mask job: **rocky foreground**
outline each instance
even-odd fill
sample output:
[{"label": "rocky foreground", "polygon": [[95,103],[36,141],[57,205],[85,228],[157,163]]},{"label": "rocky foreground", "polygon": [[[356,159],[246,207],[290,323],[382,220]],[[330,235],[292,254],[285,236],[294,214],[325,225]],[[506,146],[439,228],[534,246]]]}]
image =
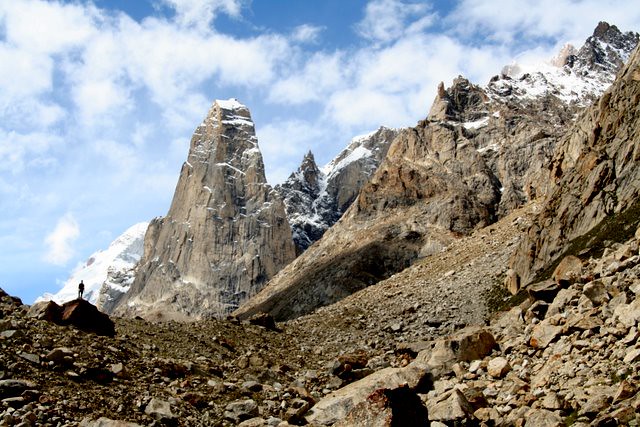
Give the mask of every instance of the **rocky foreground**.
[{"label": "rocky foreground", "polygon": [[[448,301],[434,286],[414,286],[418,277],[396,276],[321,312],[290,322],[274,324],[265,316],[248,321],[212,320],[189,323],[115,319],[115,337],[104,336],[45,321],[42,307],[29,307],[4,293],[0,299],[0,392],[2,425],[87,426],[174,425],[185,426],[236,425],[250,426],[277,425],[511,425],[540,426],[567,425],[637,425],[640,419],[639,373],[640,266],[639,233],[625,243],[610,243],[603,255],[582,260],[572,257],[561,263],[553,279],[533,285],[511,302],[512,308],[495,316],[455,299],[462,293],[450,284]],[[505,219],[512,227],[502,226],[460,240],[432,260],[432,270],[423,270],[425,283],[464,283],[484,270],[495,271],[491,258],[504,262],[516,239],[518,224],[527,220],[525,211],[518,217]],[[506,301],[489,286],[497,277],[488,277],[476,305],[481,308]],[[420,304],[430,293],[432,299],[442,298],[440,310],[426,310],[432,303]],[[474,243],[489,242],[484,252],[473,250]],[[409,289],[422,289],[415,296],[407,293]]]}]

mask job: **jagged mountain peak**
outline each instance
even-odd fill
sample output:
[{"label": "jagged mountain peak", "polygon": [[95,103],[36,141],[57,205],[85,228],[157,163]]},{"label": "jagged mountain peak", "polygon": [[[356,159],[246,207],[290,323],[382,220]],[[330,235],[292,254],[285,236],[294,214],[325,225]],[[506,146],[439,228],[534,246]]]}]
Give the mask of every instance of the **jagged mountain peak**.
[{"label": "jagged mountain peak", "polygon": [[477,120],[486,115],[486,109],[483,105],[488,101],[488,97],[482,88],[473,84],[467,79],[461,76],[459,76],[453,80],[453,85],[445,90],[444,83],[441,82],[438,88],[437,94],[428,116],[429,120],[449,120],[462,122],[473,121]]},{"label": "jagged mountain peak", "polygon": [[297,253],[301,253],[313,243],[321,238],[325,231],[338,220],[354,200],[359,190],[374,172],[386,154],[390,144],[399,131],[382,126],[380,128],[367,134],[354,137],[345,149],[323,167],[318,168],[311,150],[305,155],[299,168],[283,183],[275,187],[285,202],[288,218],[291,225]]},{"label": "jagged mountain peak", "polygon": [[170,209],[165,217],[154,220],[151,224],[145,240],[145,251],[130,291],[113,306],[116,312],[125,315],[140,314],[144,316],[182,319],[224,315],[262,287],[279,269],[294,258],[294,249],[283,203],[279,197],[266,182],[263,161],[249,109],[235,99],[215,101],[201,125],[197,127],[193,135],[187,160],[182,167]]},{"label": "jagged mountain peak", "polygon": [[569,44],[564,46],[554,58],[540,63],[513,63],[504,67],[500,75],[494,76],[486,87],[486,91],[492,100],[504,103],[526,104],[548,96],[553,96],[565,103],[582,107],[590,104],[605,91],[615,78],[616,72],[627,61],[632,50],[638,43],[640,35],[631,31],[623,33],[615,26],[601,21],[592,34],[579,49]]}]

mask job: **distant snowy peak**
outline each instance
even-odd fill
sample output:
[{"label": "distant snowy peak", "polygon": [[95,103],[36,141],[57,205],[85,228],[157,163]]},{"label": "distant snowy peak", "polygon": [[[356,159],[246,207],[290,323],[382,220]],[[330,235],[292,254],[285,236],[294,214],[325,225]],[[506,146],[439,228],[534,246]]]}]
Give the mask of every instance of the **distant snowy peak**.
[{"label": "distant snowy peak", "polygon": [[617,72],[628,59],[639,40],[639,34],[634,32],[623,33],[615,26],[601,21],[592,34],[579,50],[570,45],[565,45],[556,57],[544,63],[534,64],[525,64],[513,63],[503,68],[501,75],[493,77],[486,88],[488,95],[495,100],[531,100],[550,95],[555,96],[567,104],[586,105],[602,94],[613,81]]},{"label": "distant snowy peak", "polygon": [[[62,303],[77,298],[78,292],[78,285],[82,279],[85,285],[84,298],[94,304],[98,301],[101,288],[113,278],[121,278],[125,276],[133,278],[131,271],[142,256],[143,251],[144,237],[149,223],[143,222],[132,226],[112,242],[107,249],[93,253],[84,264],[77,267],[59,291],[55,294],[45,294],[37,300],[52,300],[58,303]],[[124,285],[120,279],[120,285]]]},{"label": "distant snowy peak", "polygon": [[352,139],[348,146],[324,167],[318,168],[312,153],[307,153],[298,169],[282,184],[276,187],[286,206],[288,219],[291,226],[298,254],[322,237],[323,233],[337,221],[355,199],[361,187],[375,171],[385,156],[392,141],[400,130],[382,127],[375,131]]},{"label": "distant snowy peak", "polygon": [[332,160],[322,168],[323,173],[329,178],[337,174],[346,167],[355,162],[361,162],[367,159],[373,159],[374,166],[375,168],[384,156],[380,156],[381,152],[386,150],[391,141],[397,135],[398,130],[382,126],[378,129],[366,134],[357,136],[353,138],[347,147]]}]

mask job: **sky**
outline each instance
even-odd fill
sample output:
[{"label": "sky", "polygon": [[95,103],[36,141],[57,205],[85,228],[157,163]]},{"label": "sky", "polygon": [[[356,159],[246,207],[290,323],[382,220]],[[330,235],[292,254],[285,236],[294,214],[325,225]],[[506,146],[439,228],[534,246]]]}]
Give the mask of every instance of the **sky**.
[{"label": "sky", "polygon": [[298,167],[304,154],[311,149],[320,167],[330,161],[354,137],[382,126],[409,127],[426,116],[441,80],[448,86],[458,74],[483,85],[507,63],[543,61],[553,56],[566,42],[580,46],[601,19],[617,25],[622,31],[640,31],[640,9],[632,1],[582,0],[468,0],[448,1],[388,0],[0,0],[0,287],[30,303],[45,292],[56,292],[74,268],[134,224],[164,215],[168,209],[191,136],[215,99],[236,98],[250,108],[270,184],[278,184]]}]

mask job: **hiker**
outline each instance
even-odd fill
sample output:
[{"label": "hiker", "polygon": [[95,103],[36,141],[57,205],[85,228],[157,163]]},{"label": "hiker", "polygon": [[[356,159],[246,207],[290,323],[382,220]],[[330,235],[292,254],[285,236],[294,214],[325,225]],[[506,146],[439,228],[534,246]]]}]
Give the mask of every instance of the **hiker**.
[{"label": "hiker", "polygon": [[82,299],[85,286],[84,285],[83,281],[82,279],[78,286],[78,299]]}]

